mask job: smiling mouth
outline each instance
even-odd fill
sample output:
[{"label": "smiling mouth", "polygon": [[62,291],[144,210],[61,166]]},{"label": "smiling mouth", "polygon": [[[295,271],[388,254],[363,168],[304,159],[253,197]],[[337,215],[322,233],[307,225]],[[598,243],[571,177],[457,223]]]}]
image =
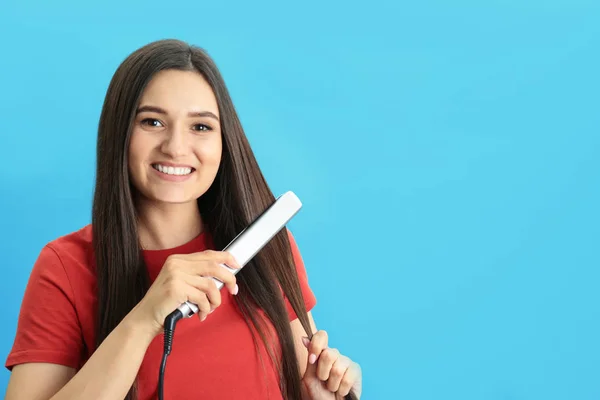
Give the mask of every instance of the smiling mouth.
[{"label": "smiling mouth", "polygon": [[180,167],[164,166],[160,164],[152,164],[152,168],[160,172],[168,175],[183,176],[188,175],[195,171],[195,169],[190,167]]}]

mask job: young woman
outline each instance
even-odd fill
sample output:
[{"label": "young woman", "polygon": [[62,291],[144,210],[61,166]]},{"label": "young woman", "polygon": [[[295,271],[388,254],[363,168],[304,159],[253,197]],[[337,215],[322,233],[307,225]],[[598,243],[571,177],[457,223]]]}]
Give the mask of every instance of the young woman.
[{"label": "young woman", "polygon": [[[198,318],[179,320],[165,375],[165,399],[341,399],[349,393],[361,396],[361,371],[358,365],[329,346],[326,332],[317,330],[310,312],[316,301],[308,282],[302,259],[291,233],[284,229],[236,276],[218,265],[222,262],[234,268],[239,267],[232,255],[220,250],[275,200],[257,164],[220,73],[209,56],[200,49],[173,39],[152,42],[131,54],[117,70],[109,86],[99,123],[96,181],[91,225],[46,244],[36,261],[23,300],[15,341],[5,366],[12,371],[6,399],[154,399],[157,395],[159,368],[163,352],[163,324],[166,316],[187,300],[199,305]],[[226,287],[219,291],[211,277],[224,281]]]}]

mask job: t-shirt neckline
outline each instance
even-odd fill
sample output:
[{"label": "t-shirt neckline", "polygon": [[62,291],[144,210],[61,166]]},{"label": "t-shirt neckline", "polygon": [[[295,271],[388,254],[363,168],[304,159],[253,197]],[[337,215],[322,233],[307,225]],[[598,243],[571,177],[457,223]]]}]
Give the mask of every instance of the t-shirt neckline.
[{"label": "t-shirt neckline", "polygon": [[185,254],[186,252],[195,251],[200,247],[206,247],[201,245],[207,244],[207,238],[208,234],[206,230],[203,230],[196,236],[187,242],[177,246],[169,248],[161,249],[142,249],[144,256],[153,258],[173,254]]}]

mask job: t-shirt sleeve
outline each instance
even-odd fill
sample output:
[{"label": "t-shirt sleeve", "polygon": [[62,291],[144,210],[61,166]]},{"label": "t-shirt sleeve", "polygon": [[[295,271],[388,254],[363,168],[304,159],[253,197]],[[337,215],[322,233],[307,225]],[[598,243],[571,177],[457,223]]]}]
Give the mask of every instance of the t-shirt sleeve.
[{"label": "t-shirt sleeve", "polygon": [[10,371],[14,365],[25,363],[34,362],[54,363],[78,369],[84,344],[74,302],[74,293],[63,265],[57,253],[51,246],[47,245],[41,251],[34,265],[26,287],[18,319],[16,334],[12,348],[6,360],[5,367]]},{"label": "t-shirt sleeve", "polygon": [[[288,235],[291,247],[292,254],[296,269],[304,301],[305,307],[307,312],[311,311],[316,304],[316,298],[309,285],[307,273],[304,264],[303,260],[295,240],[289,229],[288,231]],[[285,302],[290,322],[298,318],[290,303],[286,296]]]}]

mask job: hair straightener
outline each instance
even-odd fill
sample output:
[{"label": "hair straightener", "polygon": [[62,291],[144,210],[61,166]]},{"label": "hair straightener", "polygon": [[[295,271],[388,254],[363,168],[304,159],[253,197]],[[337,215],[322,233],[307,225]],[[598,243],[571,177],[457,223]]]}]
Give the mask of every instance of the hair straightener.
[{"label": "hair straightener", "polygon": [[[293,192],[289,191],[277,198],[275,202],[245,229],[234,238],[223,250],[232,254],[240,267],[244,267],[297,213],[303,205]],[[184,318],[189,318],[198,312],[198,306],[192,303],[186,302],[181,305],[175,312],[179,310]],[[235,275],[242,269],[233,269],[224,264],[220,265]],[[219,290],[223,287],[224,283],[213,277]]]}]

